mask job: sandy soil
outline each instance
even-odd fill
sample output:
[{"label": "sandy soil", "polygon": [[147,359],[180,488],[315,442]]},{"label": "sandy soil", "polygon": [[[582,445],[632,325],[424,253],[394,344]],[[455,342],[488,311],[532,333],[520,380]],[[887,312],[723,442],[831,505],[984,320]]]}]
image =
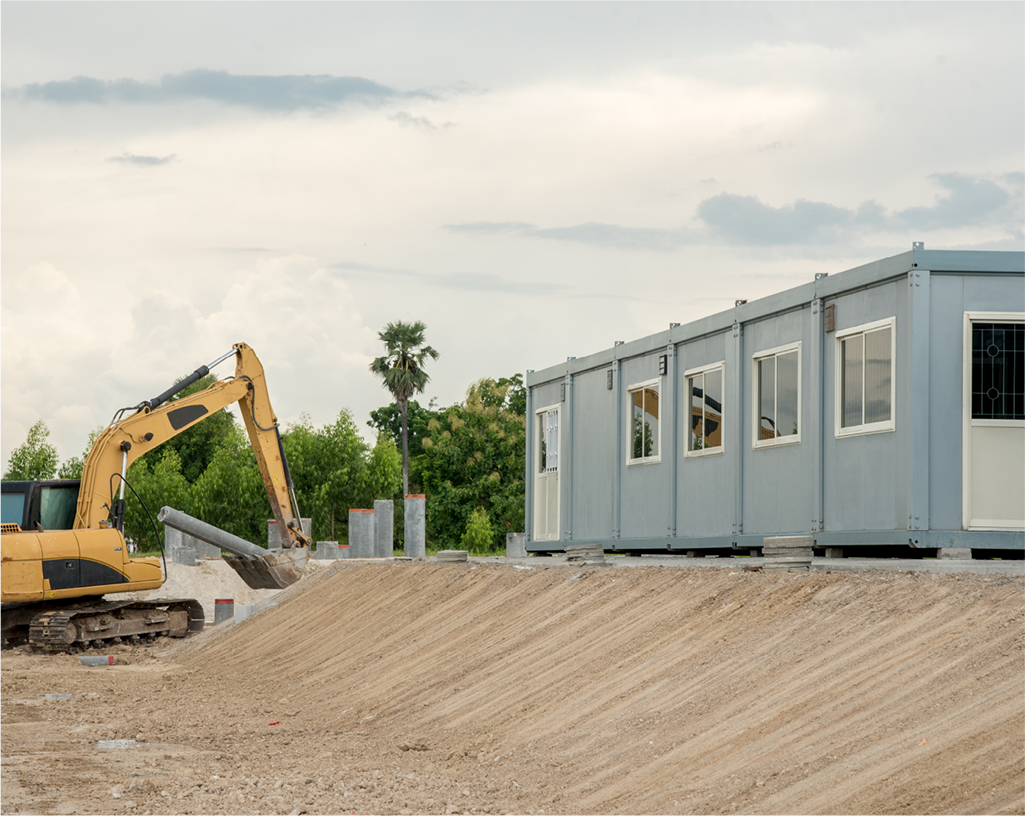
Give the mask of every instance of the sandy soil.
[{"label": "sandy soil", "polygon": [[[146,649],[118,647],[114,667],[85,668],[74,657],[5,652],[2,661],[2,808],[4,813],[897,813],[1025,813],[1025,579],[997,576],[872,573],[773,574],[693,568],[614,568],[337,562],[280,594],[274,606],[240,624]],[[136,740],[132,747],[107,749],[100,740]]]}]

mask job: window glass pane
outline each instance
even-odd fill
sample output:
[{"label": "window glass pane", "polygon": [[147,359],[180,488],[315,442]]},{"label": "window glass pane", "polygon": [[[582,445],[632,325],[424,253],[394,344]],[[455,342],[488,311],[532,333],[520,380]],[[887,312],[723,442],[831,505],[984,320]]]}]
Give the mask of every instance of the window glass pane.
[{"label": "window glass pane", "polygon": [[9,523],[22,525],[25,500],[25,493],[4,493],[0,498],[0,522],[5,524]]},{"label": "window glass pane", "polygon": [[651,388],[644,388],[644,456],[657,456],[659,452],[659,441],[658,437],[659,429],[659,394],[657,389]]},{"label": "window glass pane", "polygon": [[722,443],[722,407],[721,403],[722,395],[722,369],[708,372],[704,375],[704,447],[719,447]]},{"label": "window glass pane", "polygon": [[538,415],[538,436],[540,444],[540,452],[538,458],[538,472],[542,473],[546,472],[547,465],[546,422],[547,418],[545,414]]},{"label": "window glass pane", "polygon": [[1025,419],[1025,324],[999,323],[973,323],[972,334],[972,419]]},{"label": "window glass pane", "polygon": [[643,439],[644,441],[643,420],[644,413],[643,408],[643,390],[632,391],[631,447],[633,459],[638,459],[644,456]]},{"label": "window glass pane", "polygon": [[40,508],[40,524],[44,530],[69,530],[73,528],[77,508],[78,486],[69,485],[65,487],[45,487],[41,489]]},{"label": "window glass pane", "polygon": [[777,424],[776,429],[779,436],[788,436],[798,434],[798,378],[799,374],[798,363],[798,353],[795,351],[777,355]]},{"label": "window glass pane", "polygon": [[558,468],[559,432],[559,414],[558,410],[548,411],[547,455],[546,468],[548,472],[555,472]]},{"label": "window glass pane", "polygon": [[688,415],[690,419],[690,431],[688,435],[688,450],[693,451],[703,449],[704,381],[704,375],[697,375],[689,379],[688,402]]},{"label": "window glass pane", "polygon": [[759,427],[759,436],[760,440],[771,439],[776,436],[775,429],[775,387],[776,357],[769,357],[758,361],[758,369],[759,391],[758,397],[760,414]]},{"label": "window glass pane", "polygon": [[863,335],[857,335],[841,340],[841,428],[863,425],[862,407],[863,403],[863,367],[864,339]]},{"label": "window glass pane", "polygon": [[869,332],[864,335],[865,367],[864,404],[864,424],[888,421],[891,417],[891,328]]}]

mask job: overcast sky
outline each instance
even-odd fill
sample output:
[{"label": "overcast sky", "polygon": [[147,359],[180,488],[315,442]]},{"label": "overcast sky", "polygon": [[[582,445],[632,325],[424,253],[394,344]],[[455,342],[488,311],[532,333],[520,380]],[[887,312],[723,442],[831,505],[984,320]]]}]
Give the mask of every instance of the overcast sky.
[{"label": "overcast sky", "polygon": [[912,247],[1022,250],[1025,165],[1025,3],[457,3],[5,3],[0,6],[2,78],[0,438],[4,463],[36,419],[46,420],[62,459],[81,453],[90,431],[243,341],[262,357],[276,413],[287,424],[306,412],[320,426],[348,406],[361,426],[389,397],[366,368],[383,349],[376,334],[390,320],[423,320],[439,356],[422,402],[457,403],[474,380],[539,369],[732,306]]}]

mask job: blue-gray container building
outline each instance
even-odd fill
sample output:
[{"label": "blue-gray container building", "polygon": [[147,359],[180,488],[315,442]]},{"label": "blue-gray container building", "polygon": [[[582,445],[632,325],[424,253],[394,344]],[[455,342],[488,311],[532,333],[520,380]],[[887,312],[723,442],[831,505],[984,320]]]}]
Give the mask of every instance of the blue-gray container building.
[{"label": "blue-gray container building", "polygon": [[818,275],[806,284],[700,320],[541,370],[527,372],[526,530],[528,552],[559,552],[571,543],[601,543],[608,552],[719,552],[760,548],[764,536],[811,535],[816,546],[850,554],[894,546],[923,551],[969,547],[976,556],[1022,557],[1025,552],[1025,252],[931,251],[915,243],[914,250],[836,274]]}]

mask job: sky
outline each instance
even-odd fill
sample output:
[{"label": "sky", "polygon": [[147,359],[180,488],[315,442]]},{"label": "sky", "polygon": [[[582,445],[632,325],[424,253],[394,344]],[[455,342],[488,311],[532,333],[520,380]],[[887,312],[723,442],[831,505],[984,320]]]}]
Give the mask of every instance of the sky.
[{"label": "sky", "polygon": [[377,333],[390,321],[423,321],[438,353],[422,403],[455,404],[473,382],[542,368],[728,309],[736,299],[753,299],[912,248],[1025,249],[1025,4],[1019,3],[273,3],[45,3],[4,1],[0,7],[0,437],[4,465],[37,419],[45,420],[62,461],[83,452],[90,431],[244,341],[263,361],[274,409],[285,427],[306,415],[319,427],[348,408],[367,436],[369,412],[390,400],[367,366],[384,350]]}]

